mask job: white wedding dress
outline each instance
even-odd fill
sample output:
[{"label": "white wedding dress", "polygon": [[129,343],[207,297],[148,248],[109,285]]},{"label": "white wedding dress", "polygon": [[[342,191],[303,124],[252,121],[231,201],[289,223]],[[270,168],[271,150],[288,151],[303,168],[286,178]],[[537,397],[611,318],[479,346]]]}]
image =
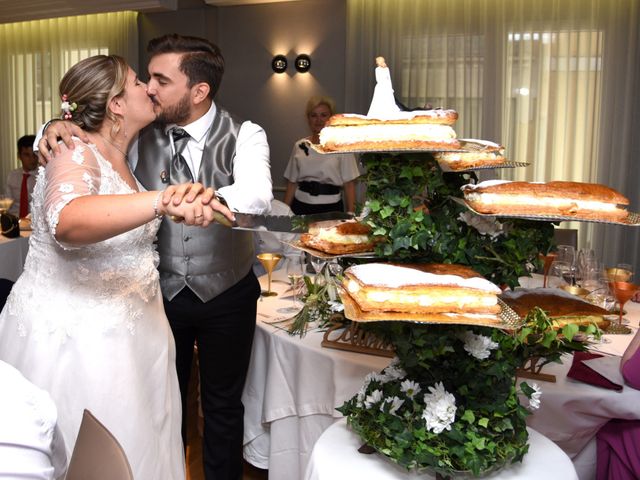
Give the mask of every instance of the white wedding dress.
[{"label": "white wedding dress", "polygon": [[173,337],[163,307],[157,268],[157,255],[153,243],[159,224],[157,220],[102,242],[77,248],[60,245],[53,236],[62,209],[70,200],[85,195],[127,194],[134,192],[93,146],[76,141],[76,148],[40,169],[33,195],[32,212],[32,233],[24,272],[16,283],[0,316],[0,359],[16,367],[31,382],[49,392],[58,409],[58,423],[63,435],[69,461],[84,410],[88,409],[113,433],[125,450],[136,480],[181,480],[185,478],[181,430],[181,403],[175,365],[175,349]]}]

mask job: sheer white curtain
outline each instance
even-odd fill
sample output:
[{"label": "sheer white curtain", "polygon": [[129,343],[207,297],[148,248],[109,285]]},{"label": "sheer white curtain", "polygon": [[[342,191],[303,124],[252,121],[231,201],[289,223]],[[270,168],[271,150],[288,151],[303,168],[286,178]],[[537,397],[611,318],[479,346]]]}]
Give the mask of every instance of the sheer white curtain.
[{"label": "sheer white curtain", "polygon": [[[347,111],[366,113],[375,82],[373,72],[375,55],[384,55],[390,68],[397,98],[410,108],[429,104],[456,109],[460,117],[455,127],[459,137],[489,139],[504,144],[510,160],[531,163],[528,168],[497,170],[502,178],[534,181],[567,180],[605,183],[630,197],[632,211],[640,210],[639,182],[635,162],[640,151],[637,85],[640,85],[640,2],[634,0],[347,0],[347,34],[346,101]],[[595,247],[607,263],[621,262],[634,263],[640,270],[640,229],[584,224],[561,224],[580,229],[579,245]]]},{"label": "sheer white curtain", "polygon": [[67,70],[79,60],[95,54],[118,54],[126,58],[133,68],[137,69],[138,47],[137,12],[117,12],[111,13],[51,19],[0,25],[0,110],[2,114],[2,128],[0,132],[0,191],[4,189],[6,175],[10,170],[19,166],[17,158],[16,141],[22,135],[34,133],[46,121],[60,115],[59,81]]}]

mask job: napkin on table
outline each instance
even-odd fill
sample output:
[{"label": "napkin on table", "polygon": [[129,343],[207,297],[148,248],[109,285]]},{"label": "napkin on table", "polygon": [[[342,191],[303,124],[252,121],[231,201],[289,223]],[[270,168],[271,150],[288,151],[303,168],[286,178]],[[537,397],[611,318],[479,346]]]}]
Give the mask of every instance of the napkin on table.
[{"label": "napkin on table", "polygon": [[567,374],[567,376],[576,380],[596,386],[613,390],[620,391],[623,389],[622,384],[615,383],[592,368],[582,361],[602,357],[602,355],[588,352],[574,352],[572,365]]}]

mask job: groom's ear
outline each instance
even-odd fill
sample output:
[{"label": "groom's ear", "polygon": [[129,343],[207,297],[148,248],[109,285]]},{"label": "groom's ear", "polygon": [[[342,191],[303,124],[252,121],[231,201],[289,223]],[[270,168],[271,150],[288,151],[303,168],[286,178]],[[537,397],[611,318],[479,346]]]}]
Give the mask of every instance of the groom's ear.
[{"label": "groom's ear", "polygon": [[192,103],[196,105],[202,102],[207,99],[210,91],[210,87],[208,83],[204,82],[201,82],[194,85],[191,89],[191,93]]}]

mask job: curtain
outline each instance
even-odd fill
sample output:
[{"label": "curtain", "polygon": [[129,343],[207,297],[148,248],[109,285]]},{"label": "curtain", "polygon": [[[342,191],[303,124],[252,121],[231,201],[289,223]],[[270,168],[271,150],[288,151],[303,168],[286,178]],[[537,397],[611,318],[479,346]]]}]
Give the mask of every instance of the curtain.
[{"label": "curtain", "polygon": [[0,109],[3,113],[0,134],[0,191],[4,189],[7,173],[18,166],[16,140],[23,135],[34,134],[43,123],[54,117],[60,117],[60,100],[58,92],[58,84],[65,72],[81,59],[97,54],[118,54],[124,57],[133,68],[137,70],[138,49],[137,12],[118,12],[13,23],[0,25]]},{"label": "curtain", "polygon": [[[640,141],[634,133],[640,128],[639,97],[635,90],[640,81],[640,1],[631,0],[347,0],[347,42],[345,100],[347,111],[367,112],[374,86],[374,57],[383,55],[391,71],[396,98],[409,107],[440,106],[457,110],[460,116],[455,126],[459,138],[482,138],[504,144],[509,160],[529,163],[529,167],[489,171],[504,179],[535,181],[565,180],[604,183],[625,194],[631,200],[630,211],[640,211],[640,190],[634,162],[640,152]],[[640,269],[640,228],[572,222],[561,227],[579,229],[579,246],[594,248],[606,264],[631,263]]]}]

